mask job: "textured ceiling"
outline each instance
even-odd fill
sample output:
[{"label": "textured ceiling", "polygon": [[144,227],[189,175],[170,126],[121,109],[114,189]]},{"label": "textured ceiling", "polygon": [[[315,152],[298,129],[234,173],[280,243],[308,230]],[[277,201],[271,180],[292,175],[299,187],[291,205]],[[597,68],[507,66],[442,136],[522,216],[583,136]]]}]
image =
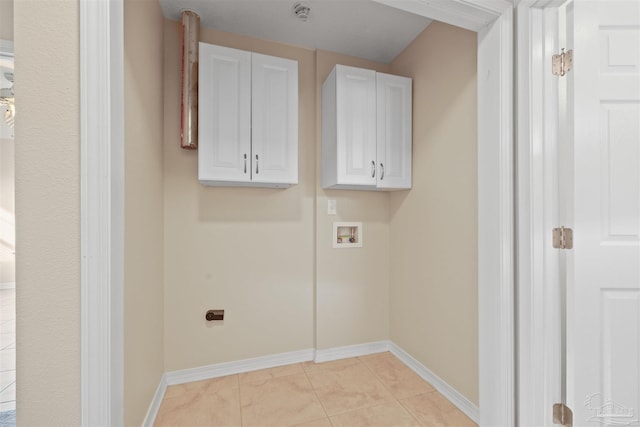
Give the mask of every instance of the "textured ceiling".
[{"label": "textured ceiling", "polygon": [[165,16],[170,19],[179,20],[182,9],[193,10],[201,16],[201,26],[224,31],[311,48],[327,50],[385,63],[391,62],[432,20],[369,0],[306,0],[311,9],[307,22],[298,21],[293,12],[294,0],[160,0]]}]

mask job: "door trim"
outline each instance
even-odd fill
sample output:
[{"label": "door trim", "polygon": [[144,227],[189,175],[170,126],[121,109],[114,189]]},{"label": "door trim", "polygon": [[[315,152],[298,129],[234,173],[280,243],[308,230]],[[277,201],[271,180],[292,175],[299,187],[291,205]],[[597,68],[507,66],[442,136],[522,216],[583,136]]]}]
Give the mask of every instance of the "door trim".
[{"label": "door trim", "polygon": [[517,107],[517,174],[518,178],[517,223],[517,261],[518,267],[517,284],[517,319],[518,425],[549,425],[552,419],[552,404],[562,401],[561,377],[562,373],[561,346],[562,337],[560,304],[563,300],[561,290],[559,250],[552,248],[551,229],[559,225],[558,184],[558,143],[559,91],[558,78],[551,75],[551,55],[559,51],[559,1],[522,0],[517,7]]},{"label": "door trim", "polygon": [[[123,66],[124,62],[123,0],[80,0],[81,52],[81,88],[82,200],[81,223],[82,257],[81,302],[82,418],[84,426],[123,425],[124,385],[123,347],[124,337],[123,321],[124,185],[123,131],[124,125]],[[477,0],[456,0],[457,5],[471,16],[490,14],[489,24],[473,29],[478,32],[478,131],[479,303],[480,425],[511,425],[515,424],[514,301],[515,275],[513,89],[513,10],[511,1]],[[417,0],[389,3],[394,6],[425,3]],[[463,16],[456,12],[445,16]]]},{"label": "door trim", "polygon": [[513,91],[513,8],[502,13],[493,23],[478,32],[478,270],[479,360],[479,402],[481,426],[515,425],[515,312],[514,308],[515,278],[514,181]]},{"label": "door trim", "polygon": [[81,185],[81,413],[83,426],[116,426],[124,424],[124,349],[123,311],[124,195],[124,104],[123,81],[124,65],[123,36],[123,0],[80,0],[80,75]]}]

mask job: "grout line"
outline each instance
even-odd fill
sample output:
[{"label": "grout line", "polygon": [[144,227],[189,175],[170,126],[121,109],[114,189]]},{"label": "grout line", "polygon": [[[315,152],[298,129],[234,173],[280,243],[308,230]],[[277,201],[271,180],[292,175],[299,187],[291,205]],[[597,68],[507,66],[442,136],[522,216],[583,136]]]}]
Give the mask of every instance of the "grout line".
[{"label": "grout line", "polygon": [[[303,368],[304,374],[306,378],[310,385],[313,392],[321,406],[324,412],[326,417],[329,418],[328,412],[327,411],[321,399],[320,399],[316,389],[308,375],[308,372]],[[331,421],[329,422],[333,425]]]},{"label": "grout line", "polygon": [[244,414],[242,402],[242,388],[243,384],[240,380],[240,374],[238,373],[239,374],[235,374],[237,379],[238,385],[239,406],[240,412],[240,426],[243,427],[244,425]]},{"label": "grout line", "polygon": [[390,394],[394,399],[394,400],[399,401],[399,397],[398,399],[395,394],[385,383],[376,373],[368,364],[361,360],[361,363],[367,367],[367,368],[374,376],[383,386]]},{"label": "grout line", "polygon": [[249,384],[259,382],[265,382],[288,377],[296,375],[300,375],[300,373],[304,373],[304,369],[301,367],[302,372],[296,372],[290,373],[283,375],[272,376],[268,378],[253,380],[246,381],[242,382],[240,379],[240,375],[253,372],[267,370],[271,370],[284,367],[290,366],[301,365],[301,363],[293,363],[289,365],[284,365],[272,368],[259,369],[255,371],[250,371],[244,372],[237,374],[239,383],[244,384]]},{"label": "grout line", "polygon": [[395,399],[391,401],[377,403],[370,406],[355,409],[348,411],[342,412],[335,415],[341,415],[346,414],[357,411],[362,411],[362,410],[374,408],[385,405],[393,404],[394,402],[399,404],[402,410],[404,410],[419,426],[424,427],[409,410],[402,405],[398,399]]},{"label": "grout line", "polygon": [[[423,424],[418,420],[416,415],[407,407],[405,406],[401,400],[398,400],[398,402],[403,409],[415,420],[418,425],[423,426]],[[419,396],[423,394],[427,394],[428,393],[423,393],[416,396]],[[414,397],[416,397],[415,396],[411,396]]]},{"label": "grout line", "polygon": [[[397,402],[400,406],[418,425],[423,426],[414,414],[404,405],[401,400],[386,384],[383,379],[378,376],[373,368],[367,363],[362,360],[361,361],[373,374],[387,390],[392,396],[395,402]],[[432,387],[432,390],[424,393],[420,393],[416,395],[403,398],[406,399],[421,395],[430,393],[436,391],[431,384],[424,380],[425,379],[420,378],[420,380],[428,384]],[[401,362],[396,356],[389,352],[389,355],[387,356],[398,360]]]},{"label": "grout line", "polygon": [[394,394],[388,388],[380,378],[375,375],[372,370],[360,357],[361,356],[356,356],[355,359],[357,359],[357,363],[345,366],[345,368],[356,366],[359,364],[364,365],[366,369],[374,374],[375,380],[379,382],[389,393],[392,399],[388,401],[380,402],[354,409],[344,410],[346,411],[339,412],[330,416],[327,413],[330,423],[333,425],[330,418],[355,411],[361,410],[378,406],[386,404],[391,403],[398,400]]}]

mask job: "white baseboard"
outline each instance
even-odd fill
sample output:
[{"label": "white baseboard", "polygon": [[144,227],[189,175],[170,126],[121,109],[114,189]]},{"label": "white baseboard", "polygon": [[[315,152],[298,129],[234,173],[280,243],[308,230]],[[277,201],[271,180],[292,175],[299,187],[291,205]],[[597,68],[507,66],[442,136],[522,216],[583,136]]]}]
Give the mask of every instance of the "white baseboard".
[{"label": "white baseboard", "polygon": [[3,282],[5,283],[0,283],[0,290],[16,289],[15,288],[15,282]]},{"label": "white baseboard", "polygon": [[152,401],[146,415],[142,425],[144,427],[153,427],[164,396],[167,388],[166,374],[163,374],[160,380],[160,382],[153,397]]},{"label": "white baseboard", "polygon": [[314,355],[315,351],[312,349],[303,350],[260,357],[249,359],[205,366],[182,370],[168,372],[165,374],[168,385],[173,385],[214,378],[256,370],[276,367],[295,363],[299,363],[314,360]]},{"label": "white baseboard", "polygon": [[463,395],[423,365],[401,348],[394,343],[390,342],[389,351],[421,377],[428,382],[439,392],[453,404],[476,423],[479,424],[479,408]]},{"label": "white baseboard", "polygon": [[338,347],[326,349],[316,350],[314,361],[318,363],[342,359],[346,358],[362,356],[389,351],[390,341],[386,340],[360,344]]}]

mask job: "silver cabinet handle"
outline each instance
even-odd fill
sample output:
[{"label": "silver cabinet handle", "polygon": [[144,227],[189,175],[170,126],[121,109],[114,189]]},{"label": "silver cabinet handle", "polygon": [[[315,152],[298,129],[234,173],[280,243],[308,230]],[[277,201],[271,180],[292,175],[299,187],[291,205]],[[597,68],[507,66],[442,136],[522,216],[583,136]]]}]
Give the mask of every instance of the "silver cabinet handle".
[{"label": "silver cabinet handle", "polygon": [[255,159],[256,157],[256,174],[259,174],[259,158],[257,154],[256,153]]},{"label": "silver cabinet handle", "polygon": [[245,152],[244,157],[244,172],[246,175],[247,171],[247,155]]},{"label": "silver cabinet handle", "polygon": [[384,167],[383,163],[380,163],[381,172],[380,173],[380,180],[383,180],[384,178]]},{"label": "silver cabinet handle", "polygon": [[375,168],[375,163],[372,159],[371,166],[371,177],[374,178],[375,176],[375,174],[376,166]]}]

